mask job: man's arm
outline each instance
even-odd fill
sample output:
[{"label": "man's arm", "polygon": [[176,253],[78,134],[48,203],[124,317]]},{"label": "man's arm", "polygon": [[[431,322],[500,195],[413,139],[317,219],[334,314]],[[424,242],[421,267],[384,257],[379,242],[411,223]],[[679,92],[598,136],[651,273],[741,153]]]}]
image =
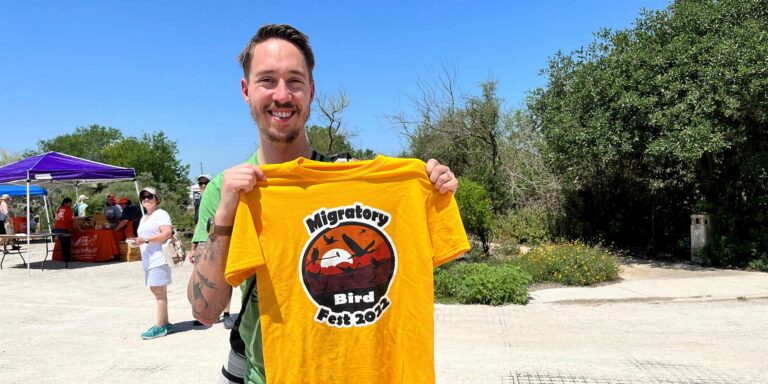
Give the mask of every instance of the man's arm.
[{"label": "man's arm", "polygon": [[[215,235],[206,242],[200,242],[196,248],[196,260],[193,273],[190,279],[188,287],[188,299],[192,307],[194,317],[205,324],[212,324],[218,320],[219,316],[229,303],[231,296],[231,288],[225,280],[225,270],[230,241],[230,236]],[[220,188],[212,183],[207,187],[201,202],[198,227],[193,240],[197,240],[198,231],[205,225],[210,217],[214,217],[214,225],[221,227],[230,227],[234,224],[239,192],[248,192],[256,185],[257,180],[265,180],[263,173],[258,167],[250,164],[244,164],[226,170],[222,176]],[[214,215],[211,214],[210,206],[214,196],[208,194],[219,194],[220,199]]]}]

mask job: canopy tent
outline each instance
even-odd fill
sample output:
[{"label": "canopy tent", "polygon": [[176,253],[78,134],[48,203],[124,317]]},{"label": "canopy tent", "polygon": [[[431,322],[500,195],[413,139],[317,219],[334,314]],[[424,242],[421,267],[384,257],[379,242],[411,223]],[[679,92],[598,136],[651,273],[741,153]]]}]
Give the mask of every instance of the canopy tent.
[{"label": "canopy tent", "polygon": [[[17,196],[26,196],[27,190],[25,186],[9,185],[0,185],[0,195],[7,194],[12,197]],[[37,186],[30,186],[30,196],[34,196],[47,195],[47,190],[41,187]]]},{"label": "canopy tent", "polygon": [[[123,181],[134,181],[137,195],[138,197],[139,191],[134,168],[117,167],[56,152],[48,152],[24,159],[0,167],[0,184],[24,185],[26,190],[27,204],[27,252],[29,252],[30,218],[30,198],[32,185],[42,185],[48,183],[68,184],[76,187],[81,184],[88,183]],[[29,265],[27,261],[27,268],[29,271]]]},{"label": "canopy tent", "polygon": [[[26,196],[27,190],[26,186],[10,185],[0,185],[0,195],[6,194],[11,197]],[[30,186],[29,192],[31,196],[43,196],[45,211],[49,229],[50,232],[50,221],[49,208],[47,198],[47,190],[41,187],[37,186]]]}]

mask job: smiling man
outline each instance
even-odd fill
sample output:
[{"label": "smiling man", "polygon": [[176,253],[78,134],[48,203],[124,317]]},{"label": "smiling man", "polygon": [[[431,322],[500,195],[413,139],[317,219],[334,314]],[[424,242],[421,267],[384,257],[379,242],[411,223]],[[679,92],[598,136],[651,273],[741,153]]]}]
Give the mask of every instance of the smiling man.
[{"label": "smiling man", "polygon": [[[247,192],[254,188],[258,180],[265,180],[264,173],[257,165],[284,163],[301,157],[322,161],[333,161],[313,151],[304,132],[315,90],[313,77],[314,57],[307,36],[289,25],[265,25],[254,35],[238,58],[243,70],[241,92],[259,131],[259,149],[245,163],[229,169],[213,178],[205,191],[200,205],[199,220],[193,239],[198,245],[194,270],[188,285],[188,296],[195,318],[206,324],[214,324],[230,299],[231,289],[225,280],[225,275],[230,239],[240,192]],[[220,382],[243,382],[242,371],[245,364],[245,381],[249,383],[265,383],[258,296],[254,288],[255,276],[251,277],[240,285],[244,298],[238,325],[234,328],[230,338],[232,347],[227,364],[223,369]],[[441,193],[456,190],[458,183],[448,167],[430,159],[425,170],[435,188]],[[209,218],[213,220],[208,231]],[[247,362],[241,360],[245,353]]]}]

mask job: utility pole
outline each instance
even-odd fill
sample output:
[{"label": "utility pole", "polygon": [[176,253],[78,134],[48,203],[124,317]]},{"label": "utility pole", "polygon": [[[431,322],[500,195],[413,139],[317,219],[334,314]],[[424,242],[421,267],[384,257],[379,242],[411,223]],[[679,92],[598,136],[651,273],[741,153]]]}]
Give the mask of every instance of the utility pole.
[{"label": "utility pole", "polygon": [[203,162],[200,162],[200,174],[201,174],[205,173],[203,171]]}]

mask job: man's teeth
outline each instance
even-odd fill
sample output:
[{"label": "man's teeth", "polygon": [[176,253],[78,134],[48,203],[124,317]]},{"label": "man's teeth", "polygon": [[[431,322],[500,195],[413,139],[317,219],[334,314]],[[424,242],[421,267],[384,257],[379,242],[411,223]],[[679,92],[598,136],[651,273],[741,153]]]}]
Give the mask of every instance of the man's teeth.
[{"label": "man's teeth", "polygon": [[279,118],[286,118],[291,116],[293,112],[291,111],[272,111],[272,115]]}]

